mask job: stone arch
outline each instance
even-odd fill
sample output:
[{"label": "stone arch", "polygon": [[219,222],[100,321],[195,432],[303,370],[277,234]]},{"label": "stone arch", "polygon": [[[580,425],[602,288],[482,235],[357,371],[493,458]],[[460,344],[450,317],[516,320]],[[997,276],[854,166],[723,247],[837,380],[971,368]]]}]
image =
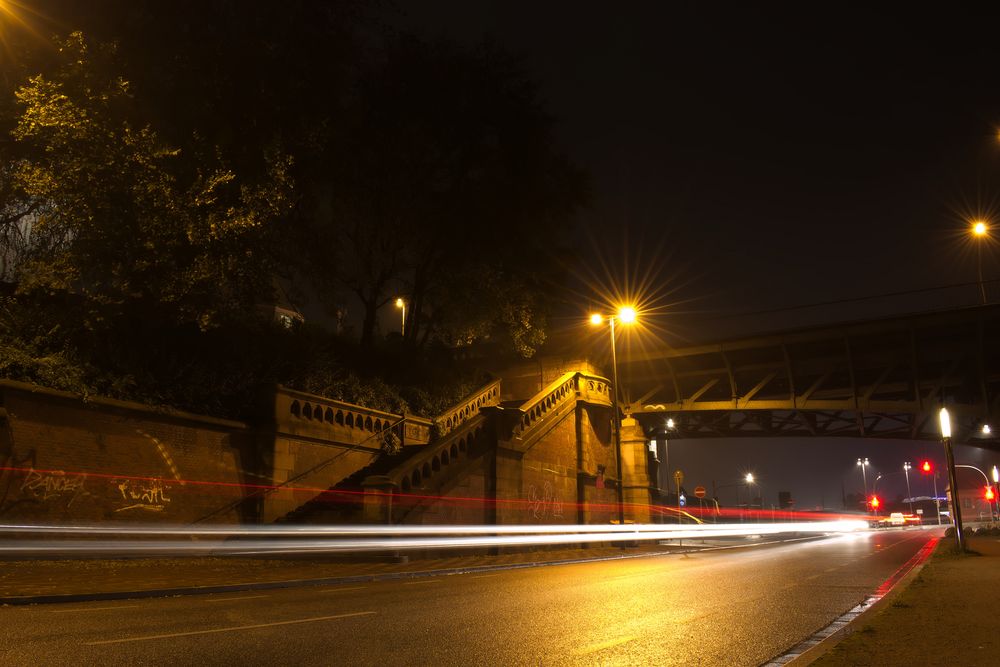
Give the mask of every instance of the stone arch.
[{"label": "stone arch", "polygon": [[334,418],[332,408],[327,407],[324,414],[324,421],[329,423],[333,423]]},{"label": "stone arch", "polygon": [[341,426],[345,425],[345,417],[343,411],[338,410],[336,414],[334,419],[335,423]]},{"label": "stone arch", "polygon": [[450,461],[449,451],[446,447],[440,454],[441,465],[445,466],[449,465]]},{"label": "stone arch", "polygon": [[373,421],[371,417],[370,416],[365,419],[364,426],[366,430],[371,431],[373,430]]},{"label": "stone arch", "polygon": [[350,428],[354,428],[354,415],[351,413],[347,413],[345,421],[345,425]]},{"label": "stone arch", "polygon": [[460,452],[466,452],[467,448],[466,440],[463,438],[461,439],[460,439],[458,444]]},{"label": "stone arch", "polygon": [[419,469],[415,469],[412,473],[411,478],[413,487],[419,487],[421,482],[421,474]]},{"label": "stone arch", "polygon": [[302,412],[300,403],[296,399],[291,403],[290,410],[291,414],[296,417],[301,417]]},{"label": "stone arch", "polygon": [[457,446],[457,444],[453,443],[450,448],[450,452],[452,460],[453,459],[457,459],[459,454]]},{"label": "stone arch", "polygon": [[303,417],[310,420],[313,418],[312,407],[310,403],[305,403],[303,407]]}]

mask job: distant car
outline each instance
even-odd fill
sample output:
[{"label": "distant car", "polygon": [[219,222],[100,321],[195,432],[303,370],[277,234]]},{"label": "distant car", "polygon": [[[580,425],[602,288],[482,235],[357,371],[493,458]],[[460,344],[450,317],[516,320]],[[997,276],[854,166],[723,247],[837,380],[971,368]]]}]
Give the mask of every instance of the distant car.
[{"label": "distant car", "polygon": [[900,512],[892,512],[889,516],[878,520],[878,525],[881,527],[896,526],[900,527],[908,525],[917,525],[921,524],[921,517],[910,514],[904,514]]}]

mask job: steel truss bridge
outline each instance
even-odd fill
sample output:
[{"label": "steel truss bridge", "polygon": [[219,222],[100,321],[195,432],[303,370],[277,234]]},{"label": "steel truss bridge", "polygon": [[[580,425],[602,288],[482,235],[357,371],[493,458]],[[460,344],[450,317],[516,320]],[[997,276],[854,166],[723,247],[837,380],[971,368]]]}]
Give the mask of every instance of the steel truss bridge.
[{"label": "steel truss bridge", "polygon": [[668,418],[673,420],[669,438],[721,437],[836,436],[939,440],[938,410],[946,405],[952,415],[954,440],[1000,450],[995,434],[983,434],[983,425],[989,423],[1000,430],[1000,305],[978,307],[791,331],[684,348],[662,348],[619,360],[623,384],[636,399],[627,408],[649,432],[665,431]]}]

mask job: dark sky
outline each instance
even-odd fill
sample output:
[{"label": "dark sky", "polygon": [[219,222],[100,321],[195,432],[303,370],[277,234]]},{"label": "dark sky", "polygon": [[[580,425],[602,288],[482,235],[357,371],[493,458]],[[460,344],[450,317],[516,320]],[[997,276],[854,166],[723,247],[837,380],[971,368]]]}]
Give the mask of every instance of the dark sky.
[{"label": "dark sky", "polygon": [[[993,215],[1000,224],[1000,45],[995,14],[938,2],[922,12],[911,3],[698,3],[665,2],[605,3],[424,0],[405,4],[391,20],[400,27],[470,43],[488,39],[519,56],[537,81],[569,154],[592,174],[595,200],[579,221],[590,244],[613,268],[603,281],[623,282],[622,257],[632,258],[627,274],[657,276],[651,283],[678,345],[760,329],[849,320],[976,303],[976,286],[738,318],[734,314],[975,282],[975,252],[966,233],[969,217]],[[839,506],[841,493],[862,490],[856,457],[869,456],[889,498],[903,491],[902,462],[929,456],[943,463],[940,444],[909,442],[799,439],[775,441],[678,441],[671,446],[671,467],[684,467],[692,484],[726,483],[753,469],[772,503],[778,490],[790,490],[801,506]],[[984,467],[997,463],[997,455],[963,447],[959,458]],[[988,246],[982,260],[986,278],[1000,276],[1000,255]]]},{"label": "dark sky", "polygon": [[[879,7],[789,3],[689,3],[473,2],[433,0],[405,4],[393,20],[407,28],[468,42],[488,39],[521,57],[559,123],[567,151],[593,175],[595,200],[581,220],[602,252],[616,265],[626,251],[643,273],[652,265],[661,272],[657,286],[680,320],[691,315],[727,314],[919,289],[975,280],[975,257],[964,234],[966,217],[998,211],[1000,96],[996,16],[939,4],[922,14],[910,3],[879,3]],[[886,307],[908,311],[944,301],[975,301],[975,286],[945,294],[935,293],[872,308],[827,309],[835,320],[876,315]],[[825,316],[811,310],[797,317],[804,324]],[[1000,274],[994,261],[983,261],[987,277]]]}]

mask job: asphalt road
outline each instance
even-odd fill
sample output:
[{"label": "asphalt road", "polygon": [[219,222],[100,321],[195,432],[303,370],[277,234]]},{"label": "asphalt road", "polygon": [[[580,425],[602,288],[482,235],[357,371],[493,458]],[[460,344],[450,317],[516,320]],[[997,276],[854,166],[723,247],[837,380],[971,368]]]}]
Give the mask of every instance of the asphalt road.
[{"label": "asphalt road", "polygon": [[670,665],[758,665],[788,649],[864,599],[918,550],[931,535],[928,530],[896,530],[760,547],[491,572],[346,585],[169,598],[0,608],[0,665],[516,665],[601,664]]}]

